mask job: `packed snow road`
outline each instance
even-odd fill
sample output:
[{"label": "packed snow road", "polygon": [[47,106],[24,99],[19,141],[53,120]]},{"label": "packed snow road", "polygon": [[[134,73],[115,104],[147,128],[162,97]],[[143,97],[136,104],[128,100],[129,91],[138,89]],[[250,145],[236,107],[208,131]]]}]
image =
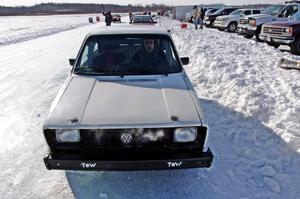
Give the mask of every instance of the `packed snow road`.
[{"label": "packed snow road", "polygon": [[185,68],[197,91],[210,127],[209,145],[213,150],[215,157],[213,165],[210,169],[201,169],[166,171],[128,172],[76,172],[70,171],[65,174],[63,171],[48,171],[44,166],[42,159],[47,150],[41,130],[43,121],[57,92],[71,69],[68,63],[68,59],[75,56],[86,32],[101,27],[103,23],[86,26],[72,30],[20,43],[0,47],[1,108],[0,119],[0,180],[0,198],[73,198],[72,190],[76,198],[246,198],[300,198],[300,173],[299,169],[300,161],[300,75],[299,71],[279,69],[275,66],[279,57],[293,57],[288,53],[273,49],[265,44],[245,39],[237,35],[210,29],[194,31],[191,25],[186,31],[179,28],[179,22],[163,18],[159,24],[171,30],[173,38],[181,56],[190,56],[191,63]]}]

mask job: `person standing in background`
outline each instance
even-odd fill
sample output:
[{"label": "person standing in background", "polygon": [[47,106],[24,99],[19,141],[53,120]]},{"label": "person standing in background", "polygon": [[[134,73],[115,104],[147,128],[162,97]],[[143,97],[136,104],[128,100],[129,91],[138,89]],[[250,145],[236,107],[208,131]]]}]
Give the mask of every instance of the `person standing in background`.
[{"label": "person standing in background", "polygon": [[199,10],[196,5],[193,7],[193,16],[195,28],[197,30],[198,29],[199,19],[200,15],[199,17]]},{"label": "person standing in background", "polygon": [[205,16],[205,12],[203,7],[201,7],[200,10],[200,16],[199,21],[200,25],[200,29],[203,29],[203,21]]},{"label": "person standing in background", "polygon": [[111,24],[113,20],[113,18],[110,11],[106,12],[108,13],[103,12],[104,17],[105,15],[105,20],[106,26],[111,26]]},{"label": "person standing in background", "polygon": [[131,11],[129,11],[129,19],[131,23],[132,21],[132,19],[133,15]]}]

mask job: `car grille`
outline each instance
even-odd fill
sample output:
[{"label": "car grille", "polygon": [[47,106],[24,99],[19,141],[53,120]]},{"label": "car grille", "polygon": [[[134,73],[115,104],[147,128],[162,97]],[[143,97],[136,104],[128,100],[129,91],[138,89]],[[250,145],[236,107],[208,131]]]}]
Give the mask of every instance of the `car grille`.
[{"label": "car grille", "polygon": [[[68,152],[75,153],[84,153],[88,154],[97,153],[97,154],[109,152],[109,153],[114,152],[128,153],[135,152],[167,152],[179,150],[192,150],[196,148],[202,149],[205,141],[206,135],[206,127],[198,127],[198,134],[197,138],[195,142],[185,143],[173,143],[174,138],[173,136],[175,128],[168,128],[160,129],[156,128],[138,129],[109,129],[105,130],[101,129],[95,130],[80,130],[80,134],[81,140],[79,143],[57,143],[55,135],[55,130],[45,130],[45,136],[49,146],[51,150]],[[124,134],[131,134],[133,139],[128,143],[124,143],[120,137]]]},{"label": "car grille", "polygon": [[248,19],[240,19],[240,24],[244,24],[242,25],[247,24],[248,24]]},{"label": "car grille", "polygon": [[278,27],[272,27],[264,26],[263,29],[263,33],[273,35],[286,35],[288,34],[284,32],[284,28]]}]

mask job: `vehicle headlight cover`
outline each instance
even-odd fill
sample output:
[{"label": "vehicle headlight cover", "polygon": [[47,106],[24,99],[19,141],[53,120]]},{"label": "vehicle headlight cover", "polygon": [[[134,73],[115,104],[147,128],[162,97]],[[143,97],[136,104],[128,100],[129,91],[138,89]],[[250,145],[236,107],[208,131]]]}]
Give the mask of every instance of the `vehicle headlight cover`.
[{"label": "vehicle headlight cover", "polygon": [[56,132],[56,138],[57,142],[61,143],[74,142],[80,142],[80,131],[76,129],[57,129]]},{"label": "vehicle headlight cover", "polygon": [[249,22],[250,25],[252,26],[256,26],[256,20],[254,19],[250,19]]},{"label": "vehicle headlight cover", "polygon": [[283,32],[287,33],[292,34],[292,29],[293,31],[292,27],[287,27],[289,28],[285,28],[284,27]]},{"label": "vehicle headlight cover", "polygon": [[230,18],[226,17],[228,18],[222,18],[221,21],[226,21]]},{"label": "vehicle headlight cover", "polygon": [[197,128],[193,127],[186,127],[184,128],[176,128],[174,132],[174,142],[192,142],[196,140],[197,136]]},{"label": "vehicle headlight cover", "polygon": [[206,15],[204,19],[206,20],[209,20],[209,17],[207,16]]}]

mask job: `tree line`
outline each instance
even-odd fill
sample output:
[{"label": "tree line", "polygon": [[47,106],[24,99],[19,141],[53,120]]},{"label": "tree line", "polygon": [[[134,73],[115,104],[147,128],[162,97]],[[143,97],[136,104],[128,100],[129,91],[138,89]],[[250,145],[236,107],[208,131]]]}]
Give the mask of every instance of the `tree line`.
[{"label": "tree line", "polygon": [[60,14],[75,14],[96,13],[100,13],[108,11],[115,12],[126,12],[133,11],[131,12],[152,11],[171,10],[172,7],[161,4],[152,4],[144,6],[140,4],[133,5],[131,4],[126,5],[104,4],[92,4],[70,3],[43,3],[32,6],[28,7],[25,6],[11,7],[0,6],[0,16],[23,15],[37,15]]}]

